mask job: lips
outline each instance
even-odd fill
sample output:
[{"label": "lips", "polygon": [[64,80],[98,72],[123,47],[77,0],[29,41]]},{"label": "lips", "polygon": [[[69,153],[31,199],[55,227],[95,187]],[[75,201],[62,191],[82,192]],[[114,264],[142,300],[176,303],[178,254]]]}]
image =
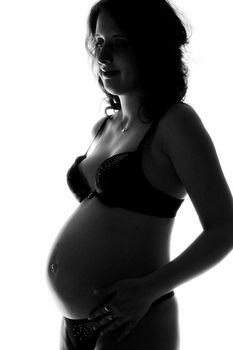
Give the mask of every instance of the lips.
[{"label": "lips", "polygon": [[113,71],[102,71],[102,75],[105,77],[112,77],[119,73],[119,71],[115,71],[111,70]]}]

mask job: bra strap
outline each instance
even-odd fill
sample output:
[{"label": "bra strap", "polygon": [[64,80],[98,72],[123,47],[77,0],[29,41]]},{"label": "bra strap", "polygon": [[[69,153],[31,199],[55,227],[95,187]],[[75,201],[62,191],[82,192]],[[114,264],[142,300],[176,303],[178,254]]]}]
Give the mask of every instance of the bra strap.
[{"label": "bra strap", "polygon": [[87,150],[85,154],[86,156],[93,143],[99,134],[102,133],[103,130],[106,124],[107,121],[109,121],[107,120],[111,118],[111,116],[107,116],[104,120],[96,134],[93,140]]}]

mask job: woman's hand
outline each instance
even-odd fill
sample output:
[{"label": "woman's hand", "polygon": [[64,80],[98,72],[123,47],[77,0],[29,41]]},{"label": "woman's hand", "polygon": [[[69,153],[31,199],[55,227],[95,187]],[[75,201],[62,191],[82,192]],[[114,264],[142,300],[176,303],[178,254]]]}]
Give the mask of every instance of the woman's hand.
[{"label": "woman's hand", "polygon": [[118,341],[122,340],[124,338],[132,331],[147,312],[155,299],[149,294],[145,287],[141,278],[133,278],[129,279],[124,279],[116,282],[105,288],[98,289],[94,294],[100,296],[106,296],[110,294],[115,293],[114,297],[106,304],[103,305],[90,314],[89,320],[102,316],[95,325],[95,329],[102,328],[100,334],[101,336],[107,332],[112,331],[125,324],[126,326]]}]

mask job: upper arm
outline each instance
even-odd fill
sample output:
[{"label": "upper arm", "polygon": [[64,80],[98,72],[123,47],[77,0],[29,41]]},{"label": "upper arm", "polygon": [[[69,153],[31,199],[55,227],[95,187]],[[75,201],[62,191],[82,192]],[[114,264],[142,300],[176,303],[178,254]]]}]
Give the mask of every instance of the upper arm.
[{"label": "upper arm", "polygon": [[199,117],[192,107],[186,104],[178,104],[170,109],[162,120],[160,128],[163,136],[163,149],[169,157],[180,179],[185,187],[196,210],[203,227],[208,227],[233,221],[233,203],[232,196],[221,168],[219,160],[213,143],[208,133],[202,123]]}]

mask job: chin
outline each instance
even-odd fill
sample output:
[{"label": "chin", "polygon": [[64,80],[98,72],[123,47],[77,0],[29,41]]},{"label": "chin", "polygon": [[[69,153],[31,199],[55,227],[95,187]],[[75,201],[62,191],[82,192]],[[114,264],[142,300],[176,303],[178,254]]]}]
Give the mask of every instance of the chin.
[{"label": "chin", "polygon": [[135,93],[139,90],[131,87],[125,87],[121,86],[115,87],[107,85],[109,84],[104,84],[105,90],[109,93],[113,95],[117,95],[118,96],[130,94]]}]

